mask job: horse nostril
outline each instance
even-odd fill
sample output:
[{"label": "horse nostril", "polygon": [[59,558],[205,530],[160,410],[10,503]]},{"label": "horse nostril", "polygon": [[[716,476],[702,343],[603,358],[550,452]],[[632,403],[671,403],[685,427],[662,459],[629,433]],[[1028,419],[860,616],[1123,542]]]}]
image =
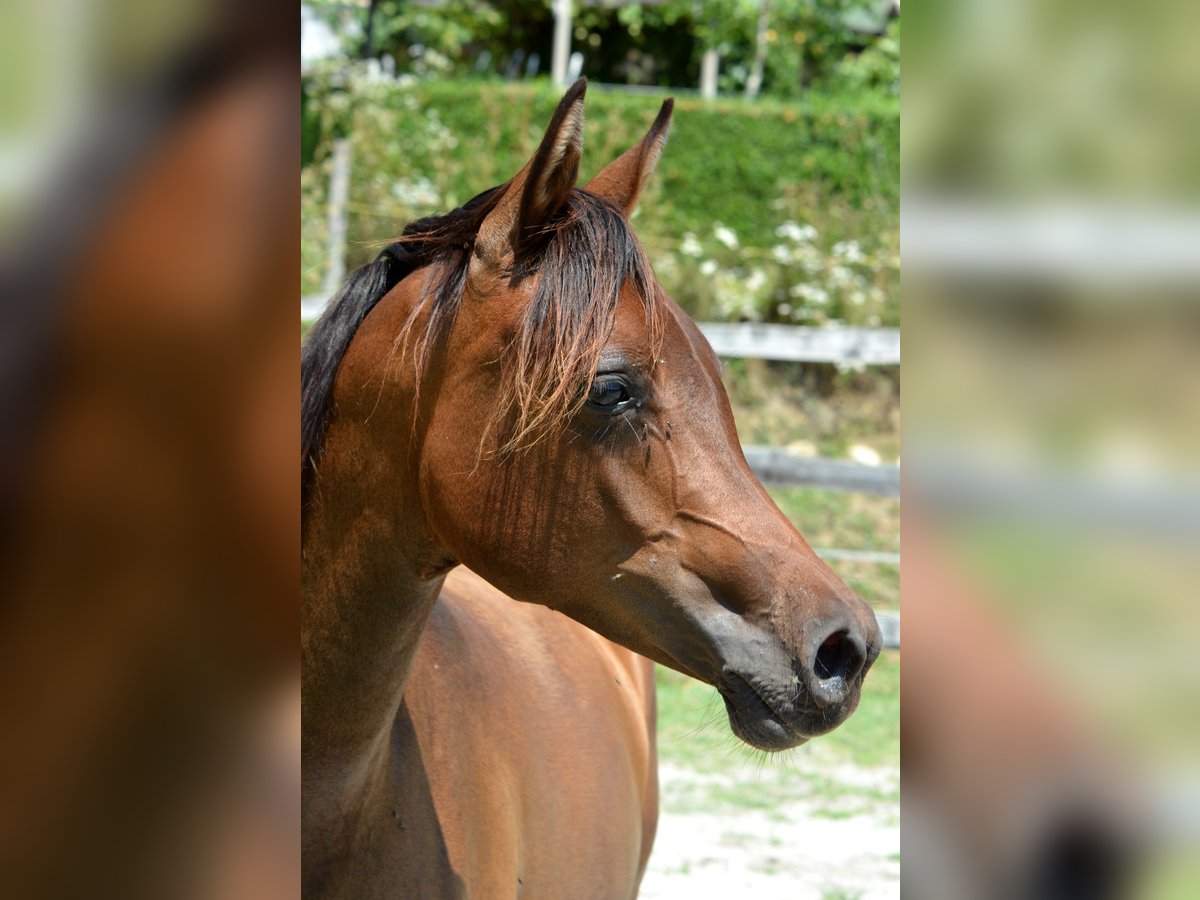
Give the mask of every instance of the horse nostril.
[{"label": "horse nostril", "polygon": [[862,640],[851,630],[841,627],[827,636],[818,647],[812,661],[810,690],[814,699],[821,705],[837,704],[845,700],[854,689],[856,680],[866,664],[866,655]]},{"label": "horse nostril", "polygon": [[862,664],[864,656],[858,649],[849,634],[844,630],[833,633],[819,647],[816,656],[814,666],[817,677],[822,680],[842,678],[848,681],[858,674]]}]

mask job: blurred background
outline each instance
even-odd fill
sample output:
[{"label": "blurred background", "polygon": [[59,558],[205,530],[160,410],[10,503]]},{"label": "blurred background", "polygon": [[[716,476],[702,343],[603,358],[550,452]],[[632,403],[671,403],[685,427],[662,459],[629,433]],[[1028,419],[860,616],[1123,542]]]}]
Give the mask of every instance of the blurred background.
[{"label": "blurred background", "polygon": [[1197,585],[1200,539],[1197,324],[1200,312],[1200,184],[1196,162],[1200,74],[1189,38],[1200,24],[1194,3],[960,2],[906,3],[902,161],[905,366],[905,600],[909,645],[904,697],[904,887],[916,896],[1109,896],[1192,897],[1200,895],[1200,656],[1192,645],[1200,627]]},{"label": "blurred background", "polygon": [[302,6],[301,329],[314,318],[346,271],[369,261],[413,219],[451,209],[516,173],[533,153],[564,87],[581,74],[589,79],[581,182],[640,139],[668,95],[676,98],[671,137],[632,221],[663,287],[699,322],[722,357],[737,424],[752,464],[804,536],[886,620],[891,645],[868,679],[861,708],[843,728],[782,759],[763,760],[732,739],[716,691],[663,669],[658,673],[664,811],[643,897],[895,897],[899,889],[899,13],[893,3],[794,2],[688,3],[310,3]]}]

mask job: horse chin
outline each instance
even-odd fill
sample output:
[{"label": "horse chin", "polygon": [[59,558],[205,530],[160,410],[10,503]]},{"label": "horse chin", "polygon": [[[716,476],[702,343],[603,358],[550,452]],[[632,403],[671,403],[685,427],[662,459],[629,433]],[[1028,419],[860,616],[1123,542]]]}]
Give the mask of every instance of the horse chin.
[{"label": "horse chin", "polygon": [[761,697],[751,684],[740,676],[733,673],[719,690],[725,703],[731,729],[735,735],[746,743],[758,749],[770,752],[782,751],[802,745],[809,739],[809,735],[797,731],[783,720]]},{"label": "horse chin", "polygon": [[785,718],[763,695],[773,695],[769,690],[760,691],[752,681],[734,672],[727,672],[718,688],[725,703],[731,729],[736,736],[755,748],[772,752],[795,748],[813,738],[832,731],[844,721],[857,706],[859,691],[854,691],[843,703],[821,709],[802,706],[789,710]]}]

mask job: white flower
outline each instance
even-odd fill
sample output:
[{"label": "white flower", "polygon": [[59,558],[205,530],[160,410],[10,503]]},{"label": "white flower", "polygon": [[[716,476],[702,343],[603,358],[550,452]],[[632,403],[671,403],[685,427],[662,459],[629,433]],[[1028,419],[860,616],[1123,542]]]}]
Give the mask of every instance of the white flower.
[{"label": "white flower", "polygon": [[682,254],[693,257],[698,258],[703,255],[703,250],[694,233],[686,231],[679,249]]},{"label": "white flower", "polygon": [[775,245],[771,251],[771,255],[774,260],[782,264],[786,264],[792,262],[792,251],[785,245]]},{"label": "white flower", "polygon": [[717,272],[718,268],[716,261],[712,260],[706,260],[700,264],[699,271],[706,277],[712,277]]},{"label": "white flower", "polygon": [[856,241],[850,240],[837,242],[832,249],[832,253],[836,256],[842,257],[851,263],[857,263],[861,262],[865,259],[865,255]]},{"label": "white flower", "polygon": [[392,186],[392,193],[395,198],[406,205],[418,207],[436,205],[439,199],[436,189],[432,182],[426,178],[418,178],[413,180],[399,179]]},{"label": "white flower", "polygon": [[783,317],[787,317],[792,314],[793,308],[791,304],[785,302],[779,304],[777,307],[778,314]]},{"label": "white flower", "polygon": [[849,283],[854,277],[854,273],[849,269],[841,265],[834,265],[829,270],[829,278],[834,284],[845,285]]},{"label": "white flower", "polygon": [[766,275],[761,269],[754,269],[746,280],[745,285],[746,289],[751,292],[758,292],[766,283]]},{"label": "white flower", "polygon": [[828,293],[822,288],[812,285],[802,283],[793,286],[789,292],[791,297],[804,299],[816,305],[823,305],[827,303],[829,299]]},{"label": "white flower", "polygon": [[715,238],[731,250],[736,250],[739,246],[738,238],[733,230],[719,223],[718,222],[713,231]]},{"label": "white flower", "polygon": [[778,226],[775,230],[776,236],[787,240],[798,241],[800,238],[800,228],[794,221],[788,220]]},{"label": "white flower", "polygon": [[802,226],[789,219],[776,228],[775,233],[778,237],[797,243],[813,241],[817,236],[817,230],[812,226],[807,224]]}]

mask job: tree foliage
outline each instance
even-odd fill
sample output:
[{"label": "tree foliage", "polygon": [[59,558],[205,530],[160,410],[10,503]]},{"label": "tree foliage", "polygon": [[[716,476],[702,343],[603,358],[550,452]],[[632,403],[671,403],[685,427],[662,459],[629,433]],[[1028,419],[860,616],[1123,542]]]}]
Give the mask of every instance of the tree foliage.
[{"label": "tree foliage", "polygon": [[[745,86],[753,61],[762,0],[663,0],[653,3],[574,5],[572,47],[585,55],[585,73],[602,82],[683,86],[697,83],[702,53],[714,48],[722,57],[720,90],[739,93]],[[392,56],[399,73],[461,75],[474,73],[520,76],[534,54],[543,73],[550,67],[554,24],[549,2],[530,3],[519,0],[449,0],[435,4],[375,0],[371,41],[376,54]],[[878,0],[768,0],[763,92],[785,97],[848,83],[896,91],[899,77],[899,31],[894,27],[882,36],[867,32],[882,28],[886,16]],[[338,27],[349,56],[361,55],[369,7],[315,0],[313,9]]]}]

